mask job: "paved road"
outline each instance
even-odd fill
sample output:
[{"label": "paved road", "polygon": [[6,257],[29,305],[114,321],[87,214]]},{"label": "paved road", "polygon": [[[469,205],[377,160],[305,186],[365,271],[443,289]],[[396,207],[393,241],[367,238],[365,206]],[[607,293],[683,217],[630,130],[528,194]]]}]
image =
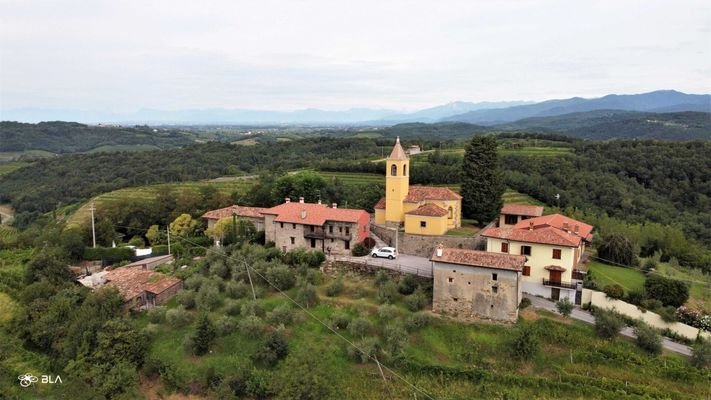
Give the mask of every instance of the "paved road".
[{"label": "paved road", "polygon": [[[688,356],[693,355],[690,347],[673,341],[663,336],[662,345],[665,349]],[[532,306],[554,312],[558,312],[554,302],[540,297],[524,294],[524,297],[530,298]],[[572,318],[586,322],[590,324],[595,324],[594,316],[588,312],[575,307],[570,316]],[[634,339],[636,336],[631,327],[626,327],[621,330],[620,334]]]},{"label": "paved road", "polygon": [[336,256],[335,259],[339,260],[359,263],[367,265],[372,265],[393,270],[400,272],[413,274],[424,277],[431,278],[432,276],[432,269],[431,262],[427,259],[428,258],[401,254],[397,259],[393,260],[382,258],[373,258],[369,256],[360,257],[344,256]]}]

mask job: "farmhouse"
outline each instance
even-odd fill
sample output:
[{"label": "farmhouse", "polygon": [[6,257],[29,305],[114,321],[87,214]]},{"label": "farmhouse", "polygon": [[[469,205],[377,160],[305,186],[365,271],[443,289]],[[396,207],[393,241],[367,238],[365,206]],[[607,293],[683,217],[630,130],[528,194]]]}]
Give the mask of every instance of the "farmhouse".
[{"label": "farmhouse", "polygon": [[409,159],[402,147],[398,137],[391,153],[386,162],[386,195],[375,204],[375,224],[400,228],[403,224],[406,233],[425,235],[443,235],[450,229],[461,227],[461,196],[446,187],[414,186],[409,186]]},{"label": "farmhouse", "polygon": [[523,256],[462,249],[444,248],[439,246],[431,258],[433,265],[433,311],[468,318],[476,318],[507,322],[515,322],[518,316],[518,307],[522,296],[521,275],[527,258]]},{"label": "farmhouse", "polygon": [[254,207],[250,207],[235,205],[227,207],[209,211],[202,215],[202,218],[207,220],[208,228],[212,228],[220,220],[226,218],[231,218],[235,217],[249,221],[253,223],[257,231],[264,231],[264,215],[260,214],[266,208]]},{"label": "farmhouse", "polygon": [[286,251],[299,247],[321,251],[331,254],[349,254],[352,245],[362,241],[369,237],[370,227],[370,215],[364,210],[338,208],[334,202],[330,207],[323,204],[305,203],[302,196],[298,202],[291,202],[288,197],[283,204],[261,211],[264,216],[265,240],[274,242],[277,248]]},{"label": "farmhouse", "polygon": [[106,272],[104,278],[106,287],[116,287],[124,300],[123,310],[127,311],[144,307],[151,307],[164,304],[183,287],[183,283],[181,279],[144,269],[140,268],[120,268]]},{"label": "farmhouse", "polygon": [[498,227],[489,228],[482,232],[481,236],[486,238],[486,248],[488,252],[526,256],[527,260],[522,272],[524,292],[557,300],[567,297],[572,303],[581,304],[582,282],[584,278],[583,255],[588,244],[592,241],[592,226],[558,214],[522,219],[514,225],[505,224]]}]

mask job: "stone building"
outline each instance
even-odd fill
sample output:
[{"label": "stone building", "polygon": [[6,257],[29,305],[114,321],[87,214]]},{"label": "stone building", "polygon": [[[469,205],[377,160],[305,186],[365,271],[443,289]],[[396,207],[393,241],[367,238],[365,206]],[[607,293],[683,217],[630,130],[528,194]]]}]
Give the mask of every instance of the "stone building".
[{"label": "stone building", "polygon": [[349,254],[353,245],[362,241],[369,237],[370,227],[370,216],[365,210],[337,208],[335,203],[329,207],[323,204],[305,203],[302,197],[298,202],[292,202],[287,198],[283,204],[261,211],[264,216],[265,240],[274,242],[277,248],[287,251],[300,247],[310,250],[319,250],[329,254]]},{"label": "stone building", "polygon": [[524,256],[495,253],[463,249],[444,248],[440,246],[431,257],[433,264],[433,311],[467,319],[469,318],[486,319],[504,322],[515,322],[518,317],[518,309],[522,296],[521,273],[526,260]]},{"label": "stone building", "polygon": [[525,204],[507,203],[501,208],[498,224],[499,227],[512,226],[523,220],[541,216],[543,215],[544,207]]},{"label": "stone building", "polygon": [[126,311],[143,308],[148,308],[164,304],[183,287],[183,281],[178,278],[160,273],[140,268],[118,268],[118,269],[107,271],[103,277],[104,278],[106,287],[115,287],[124,299],[123,310]]},{"label": "stone building", "polygon": [[249,221],[253,223],[257,231],[264,231],[264,215],[260,214],[266,208],[256,207],[251,207],[235,205],[227,207],[209,211],[202,215],[203,219],[207,220],[208,228],[212,228],[219,220],[227,218],[233,218],[234,215],[237,218]]}]

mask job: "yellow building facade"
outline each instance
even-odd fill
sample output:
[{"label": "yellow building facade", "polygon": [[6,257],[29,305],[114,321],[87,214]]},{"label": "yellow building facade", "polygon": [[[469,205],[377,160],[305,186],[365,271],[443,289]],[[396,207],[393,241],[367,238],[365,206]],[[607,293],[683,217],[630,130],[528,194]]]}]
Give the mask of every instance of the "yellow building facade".
[{"label": "yellow building facade", "polygon": [[410,166],[410,160],[401,145],[398,137],[390,155],[386,160],[386,194],[375,206],[375,224],[395,227],[404,227],[406,233],[426,235],[443,235],[450,229],[461,227],[461,196],[446,187],[414,186],[409,186]]}]

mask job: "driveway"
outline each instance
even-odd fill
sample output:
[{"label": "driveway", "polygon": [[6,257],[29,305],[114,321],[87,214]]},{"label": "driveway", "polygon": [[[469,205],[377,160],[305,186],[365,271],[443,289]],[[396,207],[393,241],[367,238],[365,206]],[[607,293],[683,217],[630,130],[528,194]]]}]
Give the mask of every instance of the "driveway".
[{"label": "driveway", "polygon": [[[662,345],[664,349],[688,356],[692,356],[692,351],[690,347],[673,341],[665,337],[662,337]],[[523,297],[530,298],[532,306],[542,309],[557,313],[557,310],[554,302],[540,297],[533,296],[525,293]],[[576,307],[573,310],[570,317],[593,325],[595,322],[594,316],[588,312]],[[635,339],[636,337],[631,327],[625,327],[620,332],[621,335]]]}]

